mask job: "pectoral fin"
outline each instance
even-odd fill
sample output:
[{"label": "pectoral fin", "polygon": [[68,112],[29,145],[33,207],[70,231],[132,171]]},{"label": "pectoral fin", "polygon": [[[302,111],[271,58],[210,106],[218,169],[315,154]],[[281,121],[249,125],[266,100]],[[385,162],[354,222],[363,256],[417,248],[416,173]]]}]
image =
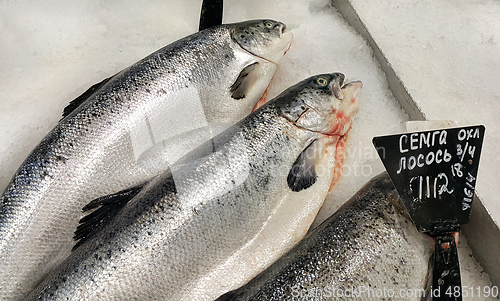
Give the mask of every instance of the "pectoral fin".
[{"label": "pectoral fin", "polygon": [[245,67],[240,73],[236,80],[230,88],[230,92],[232,93],[231,97],[234,99],[241,99],[245,98],[248,94],[249,90],[253,87],[259,78],[259,76],[261,73],[261,64],[257,62],[252,64]]},{"label": "pectoral fin", "polygon": [[315,153],[316,151],[315,146],[317,143],[315,139],[311,144],[308,145],[298,157],[292,166],[288,175],[287,180],[289,188],[294,192],[298,192],[308,188],[315,184],[317,180],[316,165],[317,158]]}]

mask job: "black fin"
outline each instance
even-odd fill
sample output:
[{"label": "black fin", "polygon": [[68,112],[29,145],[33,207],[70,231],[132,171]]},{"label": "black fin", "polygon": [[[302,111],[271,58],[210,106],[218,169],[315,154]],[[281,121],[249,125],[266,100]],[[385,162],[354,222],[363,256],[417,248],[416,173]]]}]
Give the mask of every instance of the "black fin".
[{"label": "black fin", "polygon": [[200,16],[199,31],[206,29],[210,27],[222,24],[223,10],[223,0],[203,0],[202,5],[201,12]]},{"label": "black fin", "polygon": [[306,147],[298,157],[292,166],[287,178],[288,186],[292,191],[297,192],[308,188],[312,186],[316,182],[317,178],[317,174],[315,168],[315,149],[314,144],[316,140],[315,140]]},{"label": "black fin", "polygon": [[230,88],[230,92],[232,92],[231,97],[235,99],[241,99],[246,97],[248,91],[255,83],[258,78],[255,74],[251,74],[259,67],[258,61],[252,64],[245,67],[240,73],[236,80]]},{"label": "black fin", "polygon": [[86,91],[78,97],[69,103],[69,105],[64,108],[62,118],[66,117],[78,107],[96,91],[99,89],[109,81],[113,76],[108,78],[107,78],[100,82],[92,86]]},{"label": "black fin", "polygon": [[91,237],[97,232],[123,208],[134,196],[138,194],[146,183],[123,190],[114,194],[103,196],[92,201],[82,208],[83,213],[96,208],[98,208],[81,219],[73,237],[77,242],[73,248],[74,251],[77,248]]}]

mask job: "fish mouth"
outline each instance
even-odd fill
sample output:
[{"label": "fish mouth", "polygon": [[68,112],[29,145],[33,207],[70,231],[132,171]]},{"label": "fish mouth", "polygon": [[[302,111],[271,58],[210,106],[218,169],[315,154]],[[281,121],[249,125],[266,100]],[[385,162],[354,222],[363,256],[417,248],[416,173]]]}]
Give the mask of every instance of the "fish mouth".
[{"label": "fish mouth", "polygon": [[359,98],[360,93],[363,85],[361,81],[352,81],[345,84],[344,83],[344,77],[341,77],[338,82],[338,85],[336,85],[337,82],[333,82],[331,88],[334,93],[335,97],[340,100],[344,100],[345,96],[347,96],[347,94],[351,94],[351,100],[350,98],[351,103],[354,103],[354,100]]},{"label": "fish mouth", "polygon": [[[293,42],[294,37],[292,32],[289,32],[290,36],[291,34],[290,40],[287,45],[286,44],[283,52],[283,56],[290,50],[292,42]],[[280,38],[283,38],[283,35],[285,35],[286,26],[284,23],[281,29],[281,33]]]},{"label": "fish mouth", "polygon": [[[351,98],[352,96],[351,103],[355,102],[354,101],[353,99],[357,99],[360,96],[363,85],[361,81],[352,81],[348,83],[344,85],[343,85],[342,89],[341,89],[343,93],[347,92],[351,92],[352,93]],[[347,90],[352,90],[350,91]]]},{"label": "fish mouth", "polygon": [[273,64],[278,65],[278,63],[283,57],[290,49],[293,41],[294,35],[289,31],[285,31],[287,26],[283,24],[280,33],[278,45],[276,46],[277,50],[275,50],[266,54],[257,54],[247,49],[238,43],[237,43],[240,48],[246,52],[261,59]]},{"label": "fish mouth", "polygon": [[363,85],[361,81],[352,81],[342,86],[344,79],[342,78],[336,83],[332,83],[332,90],[335,97],[342,102],[341,108],[333,110],[330,117],[329,127],[326,129],[319,132],[322,134],[332,136],[343,136],[348,132],[351,127],[353,118],[359,110],[359,106],[358,101],[361,93],[361,89]]}]

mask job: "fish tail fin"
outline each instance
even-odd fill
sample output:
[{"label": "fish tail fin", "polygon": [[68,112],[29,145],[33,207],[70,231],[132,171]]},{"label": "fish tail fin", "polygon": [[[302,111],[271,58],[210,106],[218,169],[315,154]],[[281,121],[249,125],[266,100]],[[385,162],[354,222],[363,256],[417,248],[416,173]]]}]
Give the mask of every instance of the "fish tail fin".
[{"label": "fish tail fin", "polygon": [[134,197],[135,197],[146,183],[141,184],[121,191],[113,194],[97,198],[82,208],[83,212],[94,210],[81,219],[73,237],[76,243],[72,250],[76,249],[101,229],[105,225]]}]

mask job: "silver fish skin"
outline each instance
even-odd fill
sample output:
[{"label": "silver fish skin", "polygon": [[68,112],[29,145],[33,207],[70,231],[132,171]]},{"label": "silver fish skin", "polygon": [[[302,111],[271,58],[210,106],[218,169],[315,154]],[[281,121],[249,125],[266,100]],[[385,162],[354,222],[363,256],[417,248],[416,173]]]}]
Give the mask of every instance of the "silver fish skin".
[{"label": "silver fish skin", "polygon": [[384,172],[371,180],[334,214],[310,232],[291,250],[243,287],[219,297],[216,301],[287,300],[423,300],[429,297],[428,268],[429,260],[434,250],[434,243],[430,236],[419,233],[404,210],[398,194],[387,173]]},{"label": "silver fish skin", "polygon": [[18,170],[0,199],[0,300],[17,300],[31,291],[45,273],[68,256],[74,244],[72,237],[82,215],[81,208],[94,198],[116,192],[154,177],[163,166],[150,164],[153,168],[145,168],[136,160],[145,151],[142,147],[200,127],[205,127],[213,123],[233,123],[250,113],[266,89],[277,68],[277,63],[290,46],[292,35],[286,31],[283,23],[270,20],[257,20],[218,26],[199,32],[175,42],[155,52],[88,91],[84,102],[69,112],[32,152]]},{"label": "silver fish skin", "polygon": [[[340,73],[319,75],[305,80],[285,91],[238,123],[179,160],[170,170],[153,179],[94,235],[83,235],[86,240],[59,266],[45,278],[25,300],[212,300],[229,289],[235,289],[249,280],[287,250],[306,233],[329,189],[334,173],[336,143],[344,133],[324,134],[331,125],[325,118],[331,119],[331,112],[338,109],[355,114],[358,106],[357,98],[362,85],[359,81],[342,86],[344,76]],[[108,211],[107,204],[119,202],[98,201],[101,206],[88,216],[90,221]],[[308,125],[296,125],[310,109],[317,113],[315,123],[311,117]],[[335,97],[333,89],[341,90],[347,95],[352,95],[355,101],[343,101]],[[91,225],[82,224],[83,230],[91,229]]]}]

